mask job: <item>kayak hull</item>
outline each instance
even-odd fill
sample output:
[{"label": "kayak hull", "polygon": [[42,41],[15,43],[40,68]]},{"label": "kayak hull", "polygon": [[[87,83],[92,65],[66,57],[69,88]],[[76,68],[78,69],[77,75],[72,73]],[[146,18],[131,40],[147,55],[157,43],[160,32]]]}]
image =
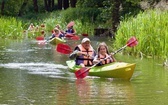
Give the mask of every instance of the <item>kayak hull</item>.
[{"label": "kayak hull", "polygon": [[[108,64],[102,66],[98,66],[94,67],[89,70],[89,74],[87,75],[92,76],[96,76],[106,78],[120,78],[128,80],[130,80],[133,74],[136,64],[134,63],[117,62],[116,62]],[[74,72],[80,69],[80,67],[74,64],[76,63],[72,60],[66,62],[69,68],[70,72]]]},{"label": "kayak hull", "polygon": [[66,41],[66,40],[56,37],[50,40],[49,41],[50,44],[55,45],[62,43],[65,43]]}]

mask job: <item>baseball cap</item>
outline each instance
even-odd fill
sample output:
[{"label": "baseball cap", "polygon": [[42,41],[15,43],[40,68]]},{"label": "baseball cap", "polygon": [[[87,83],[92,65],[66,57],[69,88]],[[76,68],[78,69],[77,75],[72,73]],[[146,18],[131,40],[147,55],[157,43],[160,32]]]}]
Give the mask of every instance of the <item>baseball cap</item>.
[{"label": "baseball cap", "polygon": [[83,38],[81,42],[82,43],[84,43],[88,41],[89,42],[91,42],[89,38]]}]

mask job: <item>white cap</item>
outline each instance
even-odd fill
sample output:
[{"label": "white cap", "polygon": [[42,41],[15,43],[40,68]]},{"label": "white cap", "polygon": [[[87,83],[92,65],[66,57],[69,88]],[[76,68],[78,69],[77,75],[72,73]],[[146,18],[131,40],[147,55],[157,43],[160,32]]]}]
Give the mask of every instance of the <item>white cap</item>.
[{"label": "white cap", "polygon": [[82,43],[84,43],[88,41],[89,42],[91,42],[89,38],[83,38],[81,42]]}]

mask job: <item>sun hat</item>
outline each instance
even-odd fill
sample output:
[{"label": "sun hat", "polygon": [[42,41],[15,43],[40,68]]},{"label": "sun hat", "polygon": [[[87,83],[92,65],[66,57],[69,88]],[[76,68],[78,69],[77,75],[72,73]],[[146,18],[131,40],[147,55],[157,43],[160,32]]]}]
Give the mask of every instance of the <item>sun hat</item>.
[{"label": "sun hat", "polygon": [[75,22],[74,21],[70,21],[72,22],[68,23],[67,27],[71,27],[74,26]]},{"label": "sun hat", "polygon": [[89,38],[83,38],[81,42],[82,43],[84,43],[88,41],[89,42],[91,42]]}]

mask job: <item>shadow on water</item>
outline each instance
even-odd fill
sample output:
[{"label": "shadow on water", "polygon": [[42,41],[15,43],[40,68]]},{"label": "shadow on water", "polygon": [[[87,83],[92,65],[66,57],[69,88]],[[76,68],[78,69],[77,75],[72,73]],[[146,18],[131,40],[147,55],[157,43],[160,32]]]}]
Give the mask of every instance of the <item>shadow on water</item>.
[{"label": "shadow on water", "polygon": [[[147,105],[151,104],[154,105],[165,105],[167,102],[168,68],[163,67],[159,60],[145,59],[141,60],[141,59],[129,56],[124,56],[119,53],[115,55],[118,61],[129,62],[135,62],[137,65],[131,81],[127,81],[118,79],[109,79],[94,77],[89,77],[89,76],[82,80],[75,78],[74,74],[69,72],[65,61],[69,60],[68,55],[64,55],[57,52],[56,51],[54,46],[47,43],[45,44],[39,44],[35,41],[30,40],[20,41],[11,41],[5,40],[4,42],[0,42],[0,80],[0,104],[11,105],[28,105],[79,105],[83,104],[88,105],[103,104],[112,105]],[[67,44],[73,49],[80,41],[73,41],[69,40]],[[94,47],[98,45],[99,41],[103,41],[103,38],[99,39],[91,38],[92,43]]]}]

